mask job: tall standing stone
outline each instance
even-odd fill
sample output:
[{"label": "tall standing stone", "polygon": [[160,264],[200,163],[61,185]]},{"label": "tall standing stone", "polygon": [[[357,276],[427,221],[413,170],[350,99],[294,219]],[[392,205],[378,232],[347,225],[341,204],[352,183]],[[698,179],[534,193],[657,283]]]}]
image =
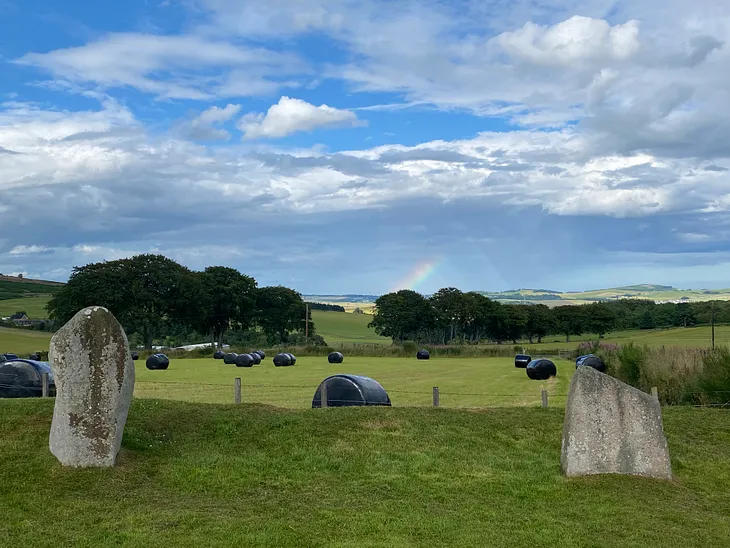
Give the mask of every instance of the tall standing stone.
[{"label": "tall standing stone", "polygon": [[57,392],[49,443],[51,451],[64,466],[76,467],[113,466],[120,447],[134,388],[135,372],[127,337],[122,327],[108,309],[101,307],[88,307],[79,312],[51,338],[49,357]]},{"label": "tall standing stone", "polygon": [[566,407],[563,431],[561,465],[565,476],[578,476],[596,474],[618,474],[637,475],[665,479],[672,479],[671,466],[667,443],[663,430],[660,404],[655,398],[591,367],[578,367],[571,381]]}]

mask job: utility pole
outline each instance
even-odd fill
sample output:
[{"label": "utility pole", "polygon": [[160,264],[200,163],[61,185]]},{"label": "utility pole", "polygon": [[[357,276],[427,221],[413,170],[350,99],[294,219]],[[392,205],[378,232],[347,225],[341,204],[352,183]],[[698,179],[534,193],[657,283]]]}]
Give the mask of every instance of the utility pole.
[{"label": "utility pole", "polygon": [[[305,338],[309,339],[308,338],[308,334],[309,314],[309,310],[308,303],[305,303]],[[714,341],[714,336],[713,339]]]},{"label": "utility pole", "polygon": [[710,321],[712,325],[712,350],[715,350],[715,301],[712,301],[712,310],[711,321]]}]

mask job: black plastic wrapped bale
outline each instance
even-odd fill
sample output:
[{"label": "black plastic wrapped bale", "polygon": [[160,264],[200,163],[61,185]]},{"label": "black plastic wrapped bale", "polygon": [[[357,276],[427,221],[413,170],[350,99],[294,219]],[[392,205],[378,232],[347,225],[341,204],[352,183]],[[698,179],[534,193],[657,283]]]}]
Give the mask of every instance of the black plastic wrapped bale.
[{"label": "black plastic wrapped bale", "polygon": [[256,350],[255,352],[260,356],[262,360],[266,358],[266,355],[264,351],[262,350]]},{"label": "black plastic wrapped bale", "polygon": [[576,360],[576,369],[581,366],[587,366],[592,367],[600,372],[605,372],[606,368],[605,364],[601,358],[592,354],[581,356]]},{"label": "black plastic wrapped bale", "polygon": [[417,359],[422,360],[426,360],[430,359],[430,354],[428,350],[422,349],[417,352]]},{"label": "black plastic wrapped bale", "polygon": [[27,358],[30,360],[36,361],[40,361],[41,359],[41,355],[38,353],[33,353]]},{"label": "black plastic wrapped bale", "polygon": [[35,360],[14,359],[0,363],[0,398],[13,398],[42,397],[42,374],[47,373],[49,377],[49,396],[56,396],[56,390],[52,371],[48,363]]},{"label": "black plastic wrapped bale", "polygon": [[545,359],[537,359],[530,361],[526,368],[527,377],[533,380],[546,380],[557,375],[557,370],[555,365],[551,360]]},{"label": "black plastic wrapped bale", "polygon": [[333,352],[328,355],[328,362],[331,363],[335,364],[339,364],[343,363],[344,357],[342,353],[338,352]]},{"label": "black plastic wrapped bale", "polygon": [[221,360],[219,359],[224,359],[225,355],[225,354],[223,351],[219,350],[214,353],[213,358],[216,359]]},{"label": "black plastic wrapped bale", "polygon": [[146,365],[147,369],[154,370],[166,370],[169,365],[169,359],[166,355],[161,353],[157,353],[152,355],[148,357],[146,361]]},{"label": "black plastic wrapped bale", "polygon": [[516,368],[526,368],[532,359],[529,355],[521,354],[519,354],[515,356],[515,360],[514,364]]},{"label": "black plastic wrapped bale", "polygon": [[0,354],[0,363],[7,361],[18,360],[19,358],[16,354],[8,353],[4,354]]},{"label": "black plastic wrapped bale", "polygon": [[236,359],[237,355],[236,353],[229,353],[225,354],[223,359],[225,364],[235,364]]},{"label": "black plastic wrapped bale", "polygon": [[255,351],[249,354],[252,358],[253,362],[254,365],[258,365],[260,364],[262,359],[260,355],[256,352]]},{"label": "black plastic wrapped bale", "polygon": [[289,353],[285,353],[290,357],[290,365],[292,366],[296,364],[296,358],[293,354]]},{"label": "black plastic wrapped bale", "polygon": [[239,354],[236,356],[235,363],[236,367],[251,367],[254,365],[254,361],[253,357],[249,354]]},{"label": "black plastic wrapped bale", "polygon": [[139,353],[135,351],[132,351],[131,354],[132,360],[135,361],[139,360]]},{"label": "black plastic wrapped bale", "polygon": [[352,406],[391,406],[391,401],[386,391],[378,382],[371,378],[363,376],[343,374],[328,377],[320,384],[315,393],[312,403],[312,408],[321,408],[321,395],[322,385],[326,383],[327,389],[327,407]]},{"label": "black plastic wrapped bale", "polygon": [[276,354],[273,359],[273,362],[276,367],[283,367],[291,365],[291,359],[289,354],[283,353]]}]

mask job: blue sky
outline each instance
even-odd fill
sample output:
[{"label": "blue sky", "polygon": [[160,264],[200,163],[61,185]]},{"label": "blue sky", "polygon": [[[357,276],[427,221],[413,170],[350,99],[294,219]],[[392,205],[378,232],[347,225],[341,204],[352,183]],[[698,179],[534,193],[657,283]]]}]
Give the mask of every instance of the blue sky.
[{"label": "blue sky", "polygon": [[636,0],[397,1],[309,0],[175,0],[114,3],[0,0],[0,216],[0,272],[65,281],[74,265],[156,251],[197,269],[221,263],[255,276],[261,285],[284,283],[306,293],[382,293],[419,279],[413,288],[427,293],[447,285],[477,291],[530,287],[572,290],[639,283],[711,288],[730,286],[730,112],[725,91],[730,87],[730,5],[720,0]]}]

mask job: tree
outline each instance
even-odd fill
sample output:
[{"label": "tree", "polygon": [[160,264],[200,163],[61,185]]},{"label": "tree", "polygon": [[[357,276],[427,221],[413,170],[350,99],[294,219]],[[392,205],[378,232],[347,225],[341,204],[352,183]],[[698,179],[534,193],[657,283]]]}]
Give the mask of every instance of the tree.
[{"label": "tree", "polygon": [[602,303],[593,303],[585,307],[586,325],[586,330],[590,332],[595,333],[601,338],[613,329],[616,323],[617,317],[611,308]]},{"label": "tree", "polygon": [[675,313],[674,324],[678,326],[686,327],[695,325],[696,321],[695,315],[691,305],[688,303],[681,303],[676,306]]},{"label": "tree", "polygon": [[570,335],[580,335],[585,332],[585,323],[583,311],[581,306],[570,305],[556,307],[553,311],[556,321],[556,327],[559,332],[566,335],[566,342],[570,342]]},{"label": "tree", "polygon": [[527,307],[528,315],[528,322],[525,330],[525,334],[528,338],[531,344],[536,336],[538,344],[542,342],[542,338],[555,330],[555,318],[550,308],[543,304],[536,304]]},{"label": "tree", "polygon": [[466,309],[466,303],[463,292],[455,288],[452,287],[448,288],[443,288],[436,292],[429,300],[434,308],[435,318],[438,327],[442,329],[442,343],[450,342],[455,339],[459,329],[463,327],[464,320]]},{"label": "tree", "polygon": [[378,298],[375,303],[375,310],[372,321],[367,326],[373,328],[378,335],[392,338],[393,342],[402,342],[408,339],[419,339],[425,331],[433,328],[435,324],[434,312],[430,302],[423,295],[411,290],[400,290],[400,291],[383,295]]},{"label": "tree", "polygon": [[529,322],[529,314],[527,310],[529,305],[518,304],[518,305],[504,305],[505,315],[505,328],[506,338],[510,339],[515,344],[522,337]]},{"label": "tree", "polygon": [[[265,332],[270,343],[275,344],[287,341],[288,336],[291,332],[305,329],[305,320],[306,306],[301,294],[289,288],[281,286],[270,286],[259,288],[256,292],[256,305],[258,310],[256,318],[257,323]],[[310,323],[309,332],[310,336],[314,336],[314,325]]]},{"label": "tree", "polygon": [[222,348],[222,338],[224,332],[234,326],[239,329],[246,329],[254,325],[256,312],[256,290],[257,284],[254,278],[243,275],[237,269],[221,266],[207,267],[200,275],[207,295],[207,309],[201,320],[203,332],[211,334],[212,341],[217,345],[218,349]]},{"label": "tree", "polygon": [[68,283],[52,297],[47,307],[51,318],[63,324],[80,310],[88,306],[104,306],[112,312],[129,333],[139,332],[146,348],[151,348],[154,335],[160,332],[164,324],[170,322],[192,325],[199,321],[205,301],[205,292],[200,279],[189,269],[161,255],[145,254],[126,259],[91,264],[81,267],[75,267]]}]

